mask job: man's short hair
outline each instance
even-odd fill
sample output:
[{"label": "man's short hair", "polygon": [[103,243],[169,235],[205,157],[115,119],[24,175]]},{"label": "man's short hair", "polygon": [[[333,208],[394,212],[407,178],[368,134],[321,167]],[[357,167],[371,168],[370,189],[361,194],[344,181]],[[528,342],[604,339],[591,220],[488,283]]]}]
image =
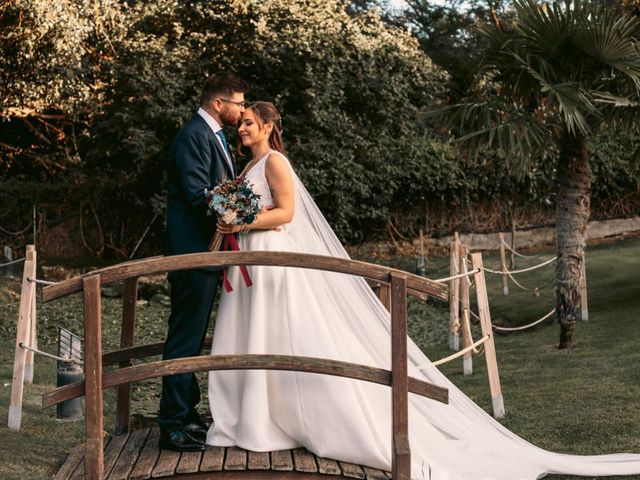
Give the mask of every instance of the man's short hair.
[{"label": "man's short hair", "polygon": [[219,72],[209,76],[202,87],[200,98],[201,105],[208,105],[214,98],[222,96],[230,97],[235,93],[246,93],[249,89],[248,84],[241,78],[233,73],[227,72]]}]

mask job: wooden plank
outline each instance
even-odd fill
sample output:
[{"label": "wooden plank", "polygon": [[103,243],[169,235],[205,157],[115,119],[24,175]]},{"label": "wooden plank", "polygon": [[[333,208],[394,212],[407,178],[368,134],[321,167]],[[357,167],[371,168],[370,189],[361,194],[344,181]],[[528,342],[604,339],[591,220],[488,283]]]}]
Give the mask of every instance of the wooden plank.
[{"label": "wooden plank", "polygon": [[367,480],[386,480],[387,478],[386,474],[383,471],[364,466],[363,467],[364,472],[366,479]]},{"label": "wooden plank", "polygon": [[269,452],[260,452],[248,451],[248,466],[249,470],[269,470],[271,466]]},{"label": "wooden plank", "polygon": [[[30,348],[37,349],[38,343],[37,344],[36,310],[36,300],[35,285],[34,288],[34,293],[31,297],[31,307],[29,313],[29,320],[28,337],[26,343]],[[34,369],[34,357],[35,353],[31,350],[27,350],[25,359],[24,382],[31,385],[33,383]],[[37,253],[34,245],[28,245],[26,253],[26,260],[33,260],[33,270],[31,278],[36,278],[37,272]]]},{"label": "wooden plank", "polygon": [[365,477],[364,472],[360,466],[351,463],[343,462],[339,462],[340,468],[341,466],[343,476],[351,478],[364,479]]},{"label": "wooden plank", "polygon": [[581,315],[580,319],[583,321],[588,321],[588,291],[587,287],[586,266],[586,252],[583,251],[581,266],[580,298]]},{"label": "wooden plank", "polygon": [[[459,294],[460,278],[455,278],[450,281],[449,296],[450,318],[449,346],[450,350],[456,351],[459,350]],[[452,277],[458,274],[459,254],[459,250],[460,244],[456,236],[456,239],[450,243],[450,276]]]},{"label": "wooden plank", "polygon": [[108,477],[117,461],[123,448],[127,442],[128,438],[128,434],[113,437],[109,444],[105,449],[104,458],[104,478],[108,478]]},{"label": "wooden plank", "polygon": [[[328,359],[294,356],[249,354],[251,355],[209,355],[146,363],[106,373],[103,377],[103,388],[109,388],[124,383],[173,374],[212,370],[257,369],[295,371],[332,375],[361,380],[391,386],[391,373],[387,370]],[[43,407],[48,407],[69,399],[82,396],[85,381],[79,381],[44,394],[42,398]],[[448,403],[448,389],[413,378],[409,382],[409,391],[444,403]]]},{"label": "wooden plank", "polygon": [[[466,348],[473,344],[471,332],[470,311],[470,294],[469,277],[461,278],[460,289],[460,315],[462,326],[463,348]],[[473,352],[469,351],[463,355],[463,375],[467,376],[473,374]],[[464,246],[460,246],[460,265],[459,269],[460,273],[464,274],[468,273],[467,262],[468,249]]]},{"label": "wooden plank", "polygon": [[83,459],[84,455],[84,444],[79,444],[74,447],[71,451],[64,463],[55,475],[54,480],[66,480],[70,478],[75,470],[81,463]]},{"label": "wooden plank", "polygon": [[[500,255],[501,271],[505,274],[508,270],[506,260],[506,256],[504,235],[501,231],[499,234],[499,245]],[[509,288],[507,275],[502,275],[502,283],[503,295],[505,296],[509,295]]]},{"label": "wooden plank", "polygon": [[176,469],[176,474],[196,473],[199,471],[199,467],[202,457],[202,452],[183,452],[180,458],[180,460]]},{"label": "wooden plank", "polygon": [[479,253],[472,253],[472,265],[474,269],[479,269],[479,272],[474,275],[476,288],[477,302],[480,321],[483,336],[489,336],[489,338],[484,344],[485,356],[492,400],[494,417],[498,419],[503,418],[505,414],[504,405],[501,389],[498,368],[497,357],[495,348],[493,331],[491,321],[487,291],[483,267],[482,255]]},{"label": "wooden plank", "polygon": [[129,436],[127,442],[122,451],[110,474],[107,478],[110,480],[127,480],[140,454],[151,429],[149,428],[143,428],[132,432]]},{"label": "wooden plank", "polygon": [[408,439],[408,365],[406,283],[405,277],[392,274],[391,279],[391,347],[392,371],[392,473],[395,480],[410,480],[411,466],[411,457]]},{"label": "wooden plank", "polygon": [[[72,475],[71,480],[85,480],[85,478],[92,478],[88,475],[85,475],[86,469],[86,462],[82,461]],[[103,443],[105,448],[107,448],[111,440],[111,436],[105,436]],[[83,450],[83,460],[85,455],[86,444],[82,444]]]},{"label": "wooden plank", "polygon": [[101,308],[100,274],[83,278],[84,304],[85,358],[84,366],[85,376],[85,419],[86,428],[85,465],[86,473],[89,478],[100,479],[104,477],[103,430],[102,361]]},{"label": "wooden plank", "polygon": [[159,439],[160,433],[158,428],[152,428],[145,442],[140,454],[130,475],[130,480],[145,480],[151,477],[152,471],[160,455],[159,446]]},{"label": "wooden plank", "polygon": [[[204,266],[256,265],[283,266],[324,270],[355,275],[383,282],[388,282],[389,275],[393,273],[407,275],[407,288],[422,292],[442,300],[447,300],[447,287],[429,279],[391,268],[364,262],[326,256],[286,252],[218,252],[195,253],[165,257],[156,257],[128,262],[95,271],[91,274],[100,274],[101,282],[105,284],[123,280],[127,278],[151,274],[153,273],[196,268]],[[46,302],[81,290],[83,275],[43,288],[43,301]]]},{"label": "wooden plank", "polygon": [[[28,278],[35,277],[35,263],[28,259],[24,262],[19,312],[16,335],[12,385],[9,410],[8,415],[8,427],[12,430],[19,430],[21,425],[25,365],[27,350],[20,345],[28,343],[30,328],[30,312],[35,294],[35,283],[29,281]],[[26,253],[29,254],[29,248]]]},{"label": "wooden plank", "polygon": [[224,465],[225,449],[221,447],[217,447],[207,446],[206,450],[203,453],[203,457],[201,462],[200,471],[203,472],[217,471],[221,471]]},{"label": "wooden plank", "polygon": [[304,448],[298,448],[293,450],[294,467],[296,471],[309,473],[313,473],[317,472],[317,467],[314,459],[314,455]]},{"label": "wooden plank", "polygon": [[316,457],[316,461],[318,465],[318,471],[323,474],[328,475],[340,475],[341,473],[340,467],[336,461],[328,458]]},{"label": "wooden plank", "polygon": [[224,470],[246,470],[247,466],[247,454],[246,450],[235,447],[228,447],[226,452],[226,456],[224,466]]},{"label": "wooden plank", "polygon": [[[123,306],[121,336],[121,348],[130,347],[134,345],[134,341],[136,317],[136,304],[138,288],[138,277],[133,277],[125,280],[123,294]],[[130,423],[131,391],[131,383],[125,383],[117,387],[117,398],[116,419],[115,434],[118,435],[129,431]],[[131,359],[119,363],[119,368],[125,368],[132,365]]]},{"label": "wooden plank", "polygon": [[293,471],[293,463],[291,454],[291,450],[280,450],[278,451],[271,452],[271,466],[272,470],[279,471]]},{"label": "wooden plank", "polygon": [[390,306],[389,301],[390,301],[389,292],[389,286],[381,283],[378,289],[378,297],[380,301],[385,307],[388,311],[390,310]]},{"label": "wooden plank", "polygon": [[175,474],[175,470],[180,459],[181,454],[178,452],[167,450],[160,450],[160,454],[156,464],[152,471],[152,478],[166,477],[171,476]]}]

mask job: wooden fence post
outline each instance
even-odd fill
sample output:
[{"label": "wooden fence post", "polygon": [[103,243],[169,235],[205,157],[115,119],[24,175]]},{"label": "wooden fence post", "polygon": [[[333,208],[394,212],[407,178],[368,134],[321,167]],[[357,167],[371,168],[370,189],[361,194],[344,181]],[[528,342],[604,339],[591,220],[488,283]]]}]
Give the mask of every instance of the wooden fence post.
[{"label": "wooden fence post", "polygon": [[15,347],[14,362],[11,397],[8,415],[8,427],[12,430],[19,430],[21,425],[22,407],[25,373],[25,366],[27,350],[21,345],[28,345],[30,333],[30,313],[35,295],[35,290],[36,284],[28,279],[35,278],[35,266],[34,255],[35,251],[33,245],[27,245],[26,258],[24,263],[22,284]]},{"label": "wooden fence post", "polygon": [[[450,323],[449,346],[450,350],[457,351],[460,349],[459,338],[459,329],[460,325],[459,320],[459,290],[460,280],[457,278],[450,281],[449,297],[450,315]],[[450,276],[454,276],[458,274],[460,241],[456,235],[450,246]]]},{"label": "wooden fence post", "polygon": [[[469,347],[473,342],[471,336],[470,314],[469,277],[460,278],[460,315],[462,326],[463,349]],[[463,373],[465,376],[472,375],[473,371],[473,352],[469,351],[463,355]],[[467,261],[468,248],[461,244],[460,251],[460,273],[465,274],[468,272]]]},{"label": "wooden fence post", "polygon": [[392,388],[392,479],[397,480],[410,480],[411,474],[411,457],[408,433],[408,360],[407,337],[407,300],[406,277],[392,273],[391,278],[391,336]]},{"label": "wooden fence post", "polygon": [[503,295],[508,295],[509,293],[508,279],[506,273],[508,269],[506,261],[506,256],[504,235],[501,231],[499,234],[499,244],[500,256],[501,270],[504,274],[503,276],[502,274]]},{"label": "wooden fence post", "polygon": [[511,240],[511,241],[510,263],[509,268],[512,270],[516,268],[516,258],[515,254],[516,248],[516,225],[515,221],[512,221]]},{"label": "wooden fence post", "polygon": [[580,299],[581,311],[581,321],[588,321],[588,294],[587,289],[586,266],[586,251],[583,254],[581,269]]},{"label": "wooden fence post", "polygon": [[473,269],[479,269],[479,273],[474,274],[478,308],[483,337],[488,335],[489,339],[484,344],[486,362],[492,400],[494,417],[498,419],[505,417],[504,401],[501,390],[496,353],[492,328],[482,257],[481,253],[472,253],[472,265]]},{"label": "wooden fence post", "polygon": [[[136,304],[138,288],[138,277],[132,277],[125,280],[124,284],[123,299],[122,329],[121,332],[121,348],[130,347],[134,345],[134,340],[136,317]],[[119,435],[129,431],[130,423],[131,389],[131,383],[118,385],[117,394],[117,404],[115,434]],[[131,360],[120,362],[119,367],[122,368],[128,367],[133,364]]]},{"label": "wooden fence post", "polygon": [[85,351],[85,412],[86,432],[85,455],[85,470],[86,478],[97,479],[102,479],[104,474],[103,429],[102,362],[101,309],[100,273],[83,278]]},{"label": "wooden fence post", "polygon": [[[37,349],[38,345],[37,340],[37,323],[36,308],[37,290],[35,282],[34,285],[34,293],[31,297],[31,302],[32,300],[29,316],[29,322],[28,337],[26,343],[31,349]],[[31,350],[27,350],[25,360],[24,383],[33,384],[34,370],[34,352]],[[36,279],[37,274],[37,253],[33,245],[32,255],[33,261],[33,273],[30,278]]]}]

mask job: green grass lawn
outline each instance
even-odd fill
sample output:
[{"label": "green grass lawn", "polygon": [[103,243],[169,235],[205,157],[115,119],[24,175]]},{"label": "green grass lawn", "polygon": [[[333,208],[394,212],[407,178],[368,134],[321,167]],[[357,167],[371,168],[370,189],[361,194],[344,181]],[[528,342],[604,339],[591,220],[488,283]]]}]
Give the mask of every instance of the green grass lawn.
[{"label": "green grass lawn", "polygon": [[[610,244],[590,247],[588,251],[589,321],[577,325],[577,347],[569,351],[557,351],[559,328],[551,320],[525,333],[497,336],[496,341],[502,387],[507,415],[503,422],[508,428],[540,447],[565,453],[594,454],[621,452],[640,452],[640,287],[640,239],[629,239]],[[73,446],[83,441],[84,422],[64,423],[55,420],[55,409],[42,410],[40,396],[53,387],[55,380],[55,362],[37,357],[34,384],[25,386],[22,428],[20,432],[11,432],[6,427],[12,372],[17,304],[5,305],[14,301],[8,290],[19,290],[18,282],[5,281],[0,284],[0,473],[0,479],[50,478]],[[488,275],[491,310],[493,318],[513,326],[527,324],[547,313],[553,306],[553,294],[549,286],[536,296],[510,285],[510,296],[502,296],[500,278]],[[447,356],[448,308],[447,304],[426,304],[410,301],[410,334],[431,359]],[[77,296],[38,306],[40,348],[50,351],[55,349],[56,327],[61,324],[81,334],[82,300]],[[474,376],[463,378],[461,360],[441,367],[450,379],[486,410],[490,412],[490,398],[483,356],[474,359]],[[161,306],[139,307],[137,343],[163,339],[167,309]],[[134,391],[134,426],[151,422],[157,408],[158,380],[136,384]],[[104,298],[103,315],[105,351],[118,344],[121,300]],[[553,266],[517,277],[526,287],[547,285],[553,274]],[[114,422],[114,392],[105,394],[105,428],[110,432]],[[432,278],[446,277],[448,259],[438,257],[428,264]],[[384,262],[413,271],[416,260],[401,258]],[[517,259],[517,269],[539,263],[539,259]],[[495,269],[498,264],[497,255],[485,255],[485,265]],[[550,476],[555,480],[584,477]],[[542,260],[554,252],[542,252]]]}]

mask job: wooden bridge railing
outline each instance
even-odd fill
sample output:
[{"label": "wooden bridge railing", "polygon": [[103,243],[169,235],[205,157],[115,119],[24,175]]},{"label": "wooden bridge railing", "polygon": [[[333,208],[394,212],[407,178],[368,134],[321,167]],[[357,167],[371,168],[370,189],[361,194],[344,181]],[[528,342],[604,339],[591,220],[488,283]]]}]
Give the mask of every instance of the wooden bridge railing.
[{"label": "wooden bridge railing", "polygon": [[[444,300],[448,299],[445,285],[398,270],[368,263],[325,256],[280,252],[207,252],[179,256],[155,257],[121,264],[99,270],[43,288],[43,301],[47,302],[82,290],[84,301],[85,356],[85,380],[56,389],[43,396],[43,406],[50,406],[85,394],[86,435],[85,452],[85,470],[88,478],[102,478],[104,471],[103,444],[103,388],[117,387],[116,433],[123,433],[129,430],[131,393],[131,382],[168,375],[198,371],[242,369],[262,369],[296,371],[339,376],[392,386],[392,475],[394,479],[410,480],[411,466],[408,433],[408,392],[448,403],[448,390],[408,376],[407,353],[407,292],[420,296],[427,295]],[[222,266],[247,265],[282,266],[323,270],[361,276],[389,287],[391,319],[391,371],[387,370],[328,359],[277,355],[240,355],[200,356],[133,365],[133,359],[161,353],[163,343],[134,346],[137,287],[138,277],[154,273],[218,265]],[[101,303],[101,285],[112,283],[124,280],[124,290],[121,341],[121,349],[102,355]],[[120,368],[111,372],[104,372],[103,367],[118,363]]]}]

